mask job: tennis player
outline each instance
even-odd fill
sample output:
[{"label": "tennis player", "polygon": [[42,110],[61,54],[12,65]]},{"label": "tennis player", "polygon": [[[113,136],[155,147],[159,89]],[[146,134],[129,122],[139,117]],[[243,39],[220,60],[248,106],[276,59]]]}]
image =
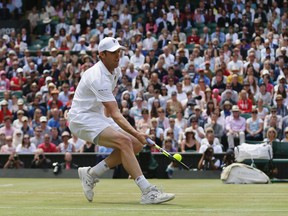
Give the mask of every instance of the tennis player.
[{"label": "tennis player", "polygon": [[164,193],[158,190],[156,186],[150,184],[141,171],[139,164],[135,156],[147,142],[146,141],[147,135],[139,132],[134,129],[122,115],[118,108],[113,92],[120,74],[120,68],[118,67],[120,55],[120,50],[125,48],[119,45],[117,40],[111,37],[107,37],[100,41],[98,48],[100,61],[83,73],[81,80],[78,85],[73,99],[71,108],[68,114],[69,126],[72,132],[82,139],[96,144],[114,149],[114,151],[105,159],[93,167],[80,167],[78,170],[79,177],[81,180],[84,193],[88,201],[92,202],[94,194],[93,189],[95,185],[103,174],[110,169],[122,163],[126,170],[134,180],[142,192],[140,204],[155,204],[165,202],[173,199],[176,195],[168,193]]}]

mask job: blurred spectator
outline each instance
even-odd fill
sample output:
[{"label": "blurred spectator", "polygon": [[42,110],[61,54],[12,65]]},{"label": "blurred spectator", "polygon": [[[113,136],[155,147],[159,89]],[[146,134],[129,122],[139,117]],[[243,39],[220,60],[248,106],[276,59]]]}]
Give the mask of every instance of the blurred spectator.
[{"label": "blurred spectator", "polygon": [[214,151],[212,147],[208,147],[202,154],[202,156],[198,164],[198,169],[201,170],[217,170],[220,166],[220,160],[215,158],[214,155]]},{"label": "blurred spectator", "polygon": [[75,152],[75,146],[71,143],[69,141],[70,137],[70,133],[66,131],[64,131],[61,135],[62,141],[59,145],[58,148],[57,146],[59,152]]},{"label": "blurred spectator", "polygon": [[36,151],[36,147],[34,143],[31,143],[30,138],[31,137],[27,134],[26,133],[23,137],[23,139],[22,143],[18,144],[16,148],[16,152],[19,154],[27,153],[30,154],[35,152]]},{"label": "blurred spectator", "polygon": [[1,146],[0,152],[3,153],[11,153],[15,152],[15,147],[12,142],[13,140],[12,136],[7,136],[5,137],[5,141],[4,145]]},{"label": "blurred spectator", "polygon": [[73,158],[72,160],[72,154],[70,152],[66,152],[64,158],[64,162],[60,164],[61,168],[67,170],[73,169],[77,169],[78,167],[78,165],[72,162]]},{"label": "blurred spectator", "polygon": [[201,145],[199,151],[199,153],[201,153],[205,152],[208,147],[212,147],[214,151],[214,153],[222,153],[222,148],[218,138],[216,138],[214,134],[214,130],[211,128],[206,128],[205,132],[206,134],[206,138],[202,139],[201,143],[199,144]]},{"label": "blurred spectator", "polygon": [[268,144],[272,145],[274,141],[279,142],[281,141],[277,138],[277,136],[278,134],[276,130],[274,129],[276,128],[271,127],[267,130],[266,137],[264,140],[264,142],[268,143]]},{"label": "blurred spectator", "polygon": [[17,154],[13,152],[14,153],[11,153],[9,157],[7,162],[5,164],[3,168],[6,169],[17,169],[24,168],[24,164],[20,159],[18,154],[17,156]]},{"label": "blurred spectator", "polygon": [[59,135],[59,131],[57,127],[52,127],[51,130],[50,135],[51,133],[51,142],[55,144],[56,146],[60,146],[59,145],[62,141],[61,137]]},{"label": "blurred spectator", "polygon": [[252,108],[252,113],[251,111],[252,117],[248,119],[247,118],[246,125],[246,140],[260,141],[263,140],[263,121],[258,115],[257,116],[258,112],[256,108]]},{"label": "blurred spectator", "polygon": [[80,151],[82,147],[85,143],[85,141],[79,138],[75,135],[72,133],[71,137],[68,141],[68,142],[73,144],[75,148],[75,152],[80,152]]},{"label": "blurred spectator", "polygon": [[80,151],[81,153],[88,152],[96,152],[96,148],[97,146],[93,143],[86,141],[83,146],[82,146]]},{"label": "blurred spectator", "polygon": [[181,152],[189,152],[194,151],[198,152],[200,148],[200,144],[195,138],[195,133],[191,127],[190,128],[186,128],[184,134],[183,138],[180,144],[181,150]]},{"label": "blurred spectator", "polygon": [[50,152],[48,153],[53,152],[58,152],[58,150],[55,144],[51,142],[51,140],[50,135],[46,133],[44,136],[44,142],[38,145],[38,148],[42,149],[45,153]]},{"label": "blurred spectator", "polygon": [[44,149],[38,149],[35,151],[34,158],[31,164],[31,168],[36,168],[47,169],[52,168],[52,164],[50,159],[46,158],[45,154],[43,150]]},{"label": "blurred spectator", "polygon": [[13,136],[13,134],[15,130],[15,129],[12,125],[12,117],[10,115],[6,115],[4,118],[4,126],[0,128],[0,133],[3,132],[5,133],[5,136]]},{"label": "blurred spectator", "polygon": [[225,126],[226,124],[226,131],[228,132],[227,136],[228,138],[228,142],[229,148],[234,148],[235,146],[234,142],[234,138],[239,138],[239,143],[244,143],[245,141],[245,124],[246,122],[244,118],[240,116],[240,110],[238,106],[236,105],[235,104],[232,108],[232,115],[228,116],[226,119]]},{"label": "blurred spectator", "polygon": [[173,147],[173,140],[174,142],[173,138],[172,138],[168,136],[167,135],[166,139],[164,139],[162,148],[166,151],[169,152],[177,152],[177,148]]},{"label": "blurred spectator", "polygon": [[37,148],[39,145],[40,144],[44,142],[44,139],[42,135],[41,136],[42,131],[41,127],[37,126],[34,128],[34,136],[30,138],[30,142],[35,144]]}]

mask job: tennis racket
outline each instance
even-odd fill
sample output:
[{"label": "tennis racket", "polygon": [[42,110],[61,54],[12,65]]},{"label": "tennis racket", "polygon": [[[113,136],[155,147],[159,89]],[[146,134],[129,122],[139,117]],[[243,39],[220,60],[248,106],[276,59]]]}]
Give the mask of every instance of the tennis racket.
[{"label": "tennis racket", "polygon": [[191,170],[190,169],[187,165],[173,157],[171,154],[159,146],[152,140],[149,138],[146,139],[149,144],[153,146],[163,154],[171,160],[177,163],[187,170]]}]

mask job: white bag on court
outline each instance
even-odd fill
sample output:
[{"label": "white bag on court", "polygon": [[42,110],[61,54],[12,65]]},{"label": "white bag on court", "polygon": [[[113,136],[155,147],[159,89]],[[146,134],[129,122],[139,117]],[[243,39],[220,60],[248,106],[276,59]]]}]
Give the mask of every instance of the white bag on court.
[{"label": "white bag on court", "polygon": [[224,168],[221,174],[221,179],[223,183],[230,184],[265,184],[270,183],[270,179],[269,178],[265,173],[260,170],[245,164],[238,163],[234,163]]},{"label": "white bag on court", "polygon": [[241,162],[247,159],[268,159],[268,160],[272,159],[273,155],[273,151],[271,145],[269,144],[264,143],[260,144],[248,144],[244,143],[234,148],[235,158],[235,159],[237,162]]}]

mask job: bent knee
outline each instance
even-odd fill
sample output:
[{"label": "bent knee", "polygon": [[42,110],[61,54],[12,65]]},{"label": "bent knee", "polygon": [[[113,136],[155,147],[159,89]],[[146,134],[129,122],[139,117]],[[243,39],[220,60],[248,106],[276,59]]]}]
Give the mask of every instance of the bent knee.
[{"label": "bent knee", "polygon": [[128,150],[134,149],[133,148],[132,140],[127,136],[123,135],[121,137],[120,135],[118,139],[117,137],[116,145],[118,149],[123,151]]},{"label": "bent knee", "polygon": [[134,153],[137,154],[142,151],[143,147],[143,146],[140,142],[135,144],[133,150],[134,148]]}]

